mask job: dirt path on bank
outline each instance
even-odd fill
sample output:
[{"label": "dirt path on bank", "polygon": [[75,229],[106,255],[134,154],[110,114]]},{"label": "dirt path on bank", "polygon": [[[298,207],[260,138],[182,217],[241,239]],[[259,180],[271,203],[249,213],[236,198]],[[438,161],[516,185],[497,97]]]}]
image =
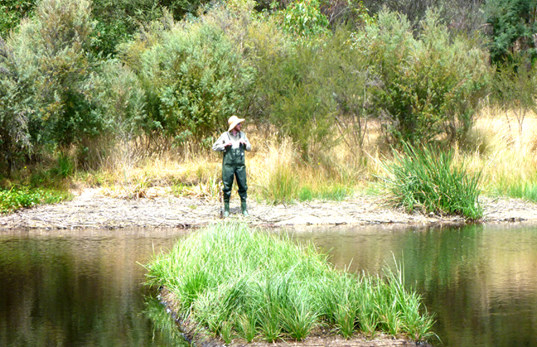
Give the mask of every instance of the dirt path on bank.
[{"label": "dirt path on bank", "polygon": [[[180,198],[169,195],[155,193],[153,198],[122,199],[105,196],[100,189],[86,189],[75,195],[74,200],[52,205],[44,205],[29,209],[24,209],[8,215],[0,215],[0,229],[83,229],[87,228],[108,229],[131,227],[187,228],[198,227],[219,221],[220,203],[194,198]],[[464,223],[461,217],[445,217],[433,215],[411,214],[386,207],[379,197],[365,196],[355,196],[340,202],[328,201],[317,201],[275,206],[249,201],[250,218],[246,219],[240,217],[239,199],[232,199],[231,206],[232,218],[247,220],[251,225],[271,227],[317,225],[321,226],[348,225],[358,226],[362,225],[383,224],[428,226],[437,224]],[[500,199],[482,198],[481,203],[485,210],[483,221],[487,223],[508,222],[537,222],[537,204],[517,199]]]}]

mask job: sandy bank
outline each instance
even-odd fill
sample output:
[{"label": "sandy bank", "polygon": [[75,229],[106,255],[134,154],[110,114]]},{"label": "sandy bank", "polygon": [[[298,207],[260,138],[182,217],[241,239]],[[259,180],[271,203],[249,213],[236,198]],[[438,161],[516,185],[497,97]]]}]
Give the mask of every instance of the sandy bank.
[{"label": "sandy bank", "polygon": [[[217,201],[192,198],[180,198],[169,195],[155,193],[153,197],[133,199],[123,199],[106,196],[98,189],[85,189],[76,195],[73,200],[53,205],[44,205],[29,209],[24,209],[8,215],[0,215],[0,229],[80,229],[87,228],[108,229],[132,227],[186,228],[197,227],[217,222],[220,218],[220,205]],[[322,226],[341,225],[356,226],[378,224],[417,225],[425,226],[438,224],[463,223],[463,218],[448,216],[426,215],[418,213],[408,214],[401,210],[392,209],[385,206],[379,197],[365,196],[355,196],[340,202],[328,201],[316,201],[275,206],[253,201],[249,201],[249,211],[251,216],[246,220],[253,225],[273,227],[316,225]],[[493,199],[484,197],[480,200],[485,210],[482,222],[488,223],[517,222],[537,222],[537,204],[517,199]],[[231,201],[232,218],[241,218],[238,198]]]}]

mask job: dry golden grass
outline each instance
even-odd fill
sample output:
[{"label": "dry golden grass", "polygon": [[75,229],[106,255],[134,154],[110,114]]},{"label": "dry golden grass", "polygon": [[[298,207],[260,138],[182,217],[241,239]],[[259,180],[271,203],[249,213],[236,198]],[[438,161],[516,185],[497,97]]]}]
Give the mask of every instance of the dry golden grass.
[{"label": "dry golden grass", "polygon": [[[299,152],[290,139],[279,139],[275,132],[261,132],[250,126],[246,130],[253,148],[247,155],[248,182],[251,197],[266,198],[268,189],[283,182],[274,182],[276,176],[290,180],[297,192],[302,188],[317,192],[335,186],[343,186],[353,191],[364,191],[377,176],[383,173],[382,165],[390,156],[383,153],[378,144],[378,129],[372,124],[368,128],[363,150],[359,153],[343,142],[308,162],[304,161]],[[79,176],[79,181],[92,185],[100,185],[106,188],[106,194],[121,197],[136,197],[152,195],[150,188],[157,186],[171,187],[165,192],[209,199],[219,199],[222,154],[205,149],[193,149],[173,150],[157,155],[146,156],[124,147],[105,160],[101,170],[97,173],[89,173]],[[537,160],[535,155],[537,150],[537,114],[526,115],[521,127],[515,113],[496,109],[485,108],[478,116],[467,140],[459,147],[454,148],[456,161],[465,163],[470,172],[482,172],[482,188],[485,194],[494,194],[506,186],[523,182],[534,183],[537,179]]]},{"label": "dry golden grass", "polygon": [[533,184],[536,178],[537,161],[535,156],[537,147],[537,139],[535,135],[537,130],[537,115],[531,113],[523,120],[521,130],[518,121],[513,112],[506,112],[497,109],[493,110],[485,109],[479,115],[471,132],[468,143],[464,149],[457,152],[459,160],[465,160],[470,171],[477,171],[482,170],[482,187],[485,193],[494,193],[501,187],[524,183]]}]

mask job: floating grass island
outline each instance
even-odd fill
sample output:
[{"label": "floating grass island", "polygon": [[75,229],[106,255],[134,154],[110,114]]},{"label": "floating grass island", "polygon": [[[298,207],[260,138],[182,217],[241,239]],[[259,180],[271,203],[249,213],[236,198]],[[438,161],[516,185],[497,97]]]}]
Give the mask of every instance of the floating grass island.
[{"label": "floating grass island", "polygon": [[159,255],[146,267],[149,271],[149,284],[164,287],[174,299],[174,311],[183,323],[195,328],[197,335],[221,340],[227,345],[235,341],[248,342],[273,342],[281,340],[303,341],[309,336],[340,336],[346,340],[360,335],[372,338],[378,335],[385,335],[417,341],[423,341],[432,336],[433,317],[425,311],[420,295],[405,289],[401,269],[391,270],[386,268],[382,276],[349,273],[337,270],[329,263],[327,255],[319,253],[313,245],[298,245],[285,236],[250,228],[244,224],[232,222],[218,224],[199,230],[184,240],[179,241],[170,253]]}]

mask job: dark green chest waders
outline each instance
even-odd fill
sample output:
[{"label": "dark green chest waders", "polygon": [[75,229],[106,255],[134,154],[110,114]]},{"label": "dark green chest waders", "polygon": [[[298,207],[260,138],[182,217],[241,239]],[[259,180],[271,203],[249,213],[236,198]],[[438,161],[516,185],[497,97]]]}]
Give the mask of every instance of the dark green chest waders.
[{"label": "dark green chest waders", "polygon": [[[229,204],[234,178],[235,177],[237,181],[239,195],[242,203],[246,203],[247,195],[247,182],[245,164],[244,145],[240,144],[239,148],[230,148],[224,151],[222,171],[223,189],[223,193],[224,203]],[[228,131],[228,137],[231,139]]]}]

